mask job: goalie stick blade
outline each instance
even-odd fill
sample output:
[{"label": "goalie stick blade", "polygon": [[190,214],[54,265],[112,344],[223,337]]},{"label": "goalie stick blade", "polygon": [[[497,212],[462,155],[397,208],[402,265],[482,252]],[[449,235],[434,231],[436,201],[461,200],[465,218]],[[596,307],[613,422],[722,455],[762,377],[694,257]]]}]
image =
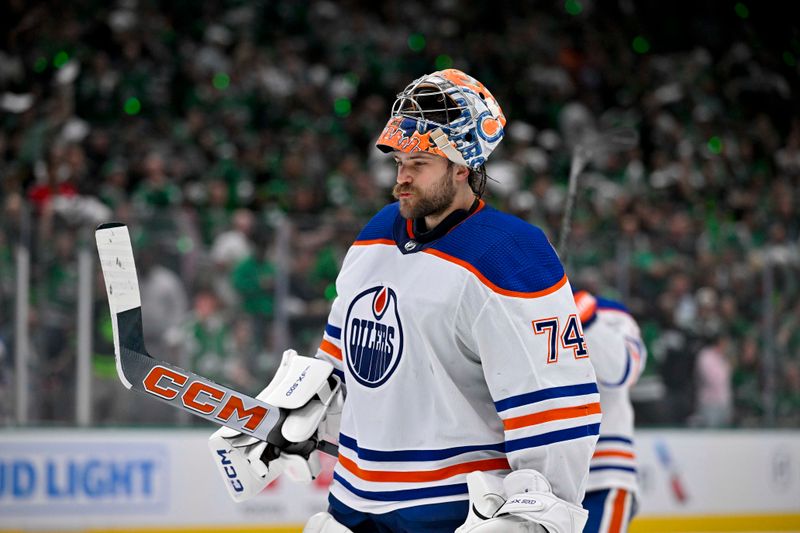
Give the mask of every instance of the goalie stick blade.
[{"label": "goalie stick blade", "polygon": [[[97,228],[95,235],[112,321],[113,338],[117,373],[124,386],[130,390],[132,384],[126,375],[120,348],[122,344],[146,354],[143,343],[143,332],[141,324],[141,303],[138,281],[128,228],[123,224],[114,222],[101,225]],[[117,314],[134,309],[138,310],[137,319],[126,322],[126,330],[120,331]]]},{"label": "goalie stick blade", "polygon": [[266,441],[269,434],[280,418],[279,409],[170,364],[153,358],[149,355],[144,344],[140,292],[128,227],[120,223],[108,223],[98,227],[95,233],[112,321],[117,372],[124,386],[155,397],[180,409],[186,410],[211,421],[254,436]]}]

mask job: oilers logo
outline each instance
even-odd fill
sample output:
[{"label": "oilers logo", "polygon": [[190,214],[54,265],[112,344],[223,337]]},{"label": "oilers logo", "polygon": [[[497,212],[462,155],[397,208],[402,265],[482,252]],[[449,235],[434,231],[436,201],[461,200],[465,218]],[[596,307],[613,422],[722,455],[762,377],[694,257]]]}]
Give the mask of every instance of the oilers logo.
[{"label": "oilers logo", "polygon": [[357,381],[364,386],[375,388],[385,383],[398,366],[403,350],[403,333],[398,310],[397,295],[391,288],[384,286],[377,286],[364,291],[354,298],[349,307],[343,333],[343,347],[345,351],[348,368]]}]

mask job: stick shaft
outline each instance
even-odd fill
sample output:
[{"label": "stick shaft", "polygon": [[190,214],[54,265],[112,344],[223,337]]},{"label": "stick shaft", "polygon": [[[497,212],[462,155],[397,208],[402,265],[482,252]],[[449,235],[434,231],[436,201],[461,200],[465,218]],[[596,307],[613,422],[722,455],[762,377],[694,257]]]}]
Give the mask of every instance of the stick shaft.
[{"label": "stick shaft", "polygon": [[577,195],[578,179],[587,162],[586,156],[582,154],[580,149],[576,149],[572,156],[568,184],[567,196],[559,234],[559,240],[557,250],[561,257],[563,263],[566,265],[568,259],[567,246],[569,234],[571,227],[573,213]]}]

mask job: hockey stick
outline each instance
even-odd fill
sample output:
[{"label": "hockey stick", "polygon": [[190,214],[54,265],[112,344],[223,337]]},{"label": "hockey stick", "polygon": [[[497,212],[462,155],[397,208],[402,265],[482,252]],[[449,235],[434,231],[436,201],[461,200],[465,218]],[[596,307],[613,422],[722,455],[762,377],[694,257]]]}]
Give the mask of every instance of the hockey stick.
[{"label": "hockey stick", "polygon": [[[127,226],[120,223],[105,223],[97,228],[95,235],[111,313],[117,374],[125,387],[144,393],[217,424],[248,434],[284,450],[288,443],[281,435],[280,429],[288,412],[219,384],[196,374],[152,357],[147,351],[144,342],[141,300],[132,247]],[[338,456],[338,446],[323,440],[315,444],[317,449],[334,457]],[[302,452],[310,453],[311,449],[302,448]]]},{"label": "hockey stick", "polygon": [[617,153],[634,148],[638,143],[638,133],[631,128],[621,127],[592,133],[588,135],[573,147],[569,176],[567,197],[559,234],[558,253],[562,255],[562,262],[566,265],[568,258],[567,245],[577,193],[579,176],[591,160],[601,154]]}]

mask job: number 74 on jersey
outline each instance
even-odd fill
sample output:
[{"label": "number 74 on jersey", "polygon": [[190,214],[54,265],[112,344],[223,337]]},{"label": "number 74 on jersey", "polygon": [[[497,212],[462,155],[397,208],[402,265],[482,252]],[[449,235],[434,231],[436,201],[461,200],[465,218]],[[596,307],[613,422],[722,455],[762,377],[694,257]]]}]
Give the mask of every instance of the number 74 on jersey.
[{"label": "number 74 on jersey", "polygon": [[580,321],[576,314],[570,314],[564,327],[562,328],[558,317],[549,318],[532,321],[533,330],[536,335],[546,335],[548,348],[547,363],[549,364],[558,362],[559,352],[558,345],[559,341],[563,349],[572,349],[575,359],[587,358],[589,354],[586,346],[585,339]]}]

